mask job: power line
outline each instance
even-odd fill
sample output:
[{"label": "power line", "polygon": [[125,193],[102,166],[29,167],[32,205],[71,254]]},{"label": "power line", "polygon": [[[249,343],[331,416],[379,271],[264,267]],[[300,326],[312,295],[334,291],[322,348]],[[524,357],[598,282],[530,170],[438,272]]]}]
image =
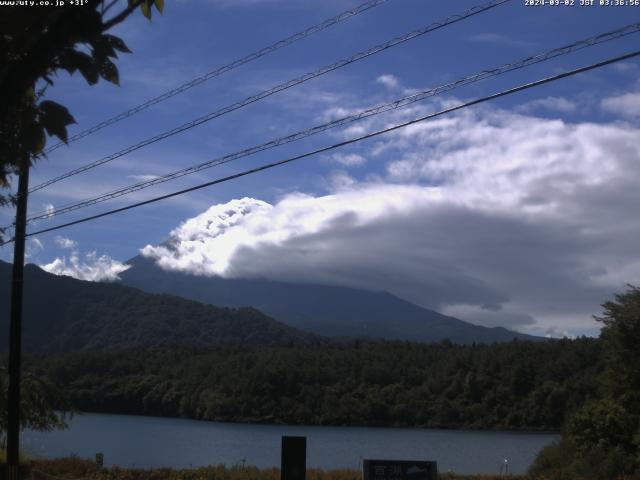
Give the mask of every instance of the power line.
[{"label": "power line", "polygon": [[33,193],[50,185],[121,157],[127,154],[149,145],[200,125],[204,123],[285,90],[383,51],[449,25],[453,24],[506,3],[511,0],[494,0],[487,3],[475,6],[460,14],[452,15],[441,21],[433,23],[425,27],[391,39],[352,56],[293,79],[240,101],[225,107],[169,130],[112,154],[44,182],[30,189],[29,193]]},{"label": "power line", "polygon": [[80,202],[65,205],[53,211],[42,211],[29,218],[29,222],[42,219],[47,219],[139,191],[156,185],[210,168],[231,162],[244,157],[323,132],[336,127],[342,126],[392,110],[399,109],[433,96],[482,80],[493,77],[539,63],[595,45],[626,36],[640,31],[640,23],[635,23],[532,56],[491,69],[486,69],[477,73],[449,83],[413,94],[394,101],[383,104],[295,133],[229,154],[152,179],[121,188]]},{"label": "power line", "polygon": [[145,102],[115,116],[107,119],[70,137],[67,142],[60,142],[46,149],[43,153],[49,153],[62,146],[90,135],[104,128],[136,114],[150,107],[188,90],[211,79],[278,50],[335,25],[354,16],[385,3],[388,0],[373,0],[364,3],[352,9],[343,12],[318,24],[312,26],[303,31],[294,34],[248,55],[200,76],[175,88],[161,94]]},{"label": "power line", "polygon": [[[290,163],[305,158],[368,139],[421,122],[459,110],[549,83],[634,57],[640,56],[640,49],[636,51],[615,57],[593,64],[522,85],[452,107],[358,137],[279,161],[267,164],[185,189],[105,212],[30,233],[25,236],[33,236],[57,230],[107,216],[139,207],[215,185]],[[12,239],[2,244],[12,243]]]}]

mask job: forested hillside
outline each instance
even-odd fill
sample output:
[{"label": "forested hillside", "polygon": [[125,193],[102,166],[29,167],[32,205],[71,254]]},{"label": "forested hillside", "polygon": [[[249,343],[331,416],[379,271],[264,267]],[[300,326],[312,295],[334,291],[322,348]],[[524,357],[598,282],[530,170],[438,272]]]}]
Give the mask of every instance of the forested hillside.
[{"label": "forested hillside", "polygon": [[27,367],[47,375],[67,392],[72,403],[84,411],[170,416],[223,421],[331,425],[382,425],[466,428],[493,428],[558,430],[566,415],[596,393],[596,379],[601,368],[600,345],[594,338],[548,342],[514,342],[494,345],[459,346],[446,342],[428,345],[403,342],[355,343],[349,345],[270,347],[228,346],[202,349],[179,347],[140,349],[117,353],[75,353],[52,356],[29,356]]},{"label": "forested hillside", "polygon": [[[156,295],[143,292],[137,289],[116,284],[87,282],[50,274],[33,265],[27,265],[26,272],[23,330],[23,344],[26,351],[63,351],[112,349],[169,344],[209,345],[218,344],[257,344],[266,345],[315,344],[325,342],[318,337],[280,323],[252,308],[230,309],[211,306],[169,295]],[[10,265],[0,261],[0,352],[7,349],[9,307]]]}]

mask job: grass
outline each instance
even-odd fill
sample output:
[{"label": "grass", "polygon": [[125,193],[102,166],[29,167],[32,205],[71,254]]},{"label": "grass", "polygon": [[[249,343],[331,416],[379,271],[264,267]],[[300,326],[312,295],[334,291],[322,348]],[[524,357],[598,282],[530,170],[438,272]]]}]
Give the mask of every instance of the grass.
[{"label": "grass", "polygon": [[[5,465],[6,463],[6,449],[3,445],[1,449],[0,447],[0,465]],[[25,464],[25,465],[29,463],[31,459],[29,456],[20,452],[20,456],[19,458],[20,464]]]},{"label": "grass", "polygon": [[[93,461],[81,459],[76,457],[53,459],[35,459],[31,461],[32,470],[57,477],[61,479],[114,480],[280,480],[280,470],[276,468],[264,469],[238,466],[232,467],[226,467],[222,465],[184,469],[173,469],[169,468],[147,469],[113,467],[98,469]],[[332,470],[309,469],[306,476],[307,480],[362,480],[362,473],[357,470],[344,469]],[[439,479],[446,480],[504,480],[505,477],[481,475],[470,476],[443,474]],[[510,480],[534,480],[527,477],[519,476],[510,476]]]},{"label": "grass", "polygon": [[[55,477],[61,480],[212,480],[280,480],[280,470],[276,468],[262,469],[241,466],[227,467],[222,465],[184,469],[159,468],[155,469],[126,468],[114,467],[98,469],[93,461],[72,457],[52,459],[30,459],[31,468],[34,473],[34,479],[43,478],[50,480],[56,480],[46,475]],[[308,469],[306,480],[362,480],[361,471],[348,469],[332,470]],[[490,475],[460,475],[446,473],[438,475],[440,480],[505,480],[506,476]],[[559,480],[550,478],[514,475],[507,477],[511,480]],[[638,476],[619,480],[640,480]],[[581,480],[579,479],[562,479],[566,480]],[[44,476],[37,475],[43,472]]]}]

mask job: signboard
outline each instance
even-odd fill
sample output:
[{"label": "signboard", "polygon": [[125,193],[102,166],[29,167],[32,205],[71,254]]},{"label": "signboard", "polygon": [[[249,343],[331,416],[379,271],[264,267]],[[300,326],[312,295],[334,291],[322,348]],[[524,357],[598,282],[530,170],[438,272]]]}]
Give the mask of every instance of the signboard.
[{"label": "signboard", "polygon": [[363,462],[363,480],[437,480],[437,463],[433,461],[418,461],[396,460],[373,460],[365,459]]}]

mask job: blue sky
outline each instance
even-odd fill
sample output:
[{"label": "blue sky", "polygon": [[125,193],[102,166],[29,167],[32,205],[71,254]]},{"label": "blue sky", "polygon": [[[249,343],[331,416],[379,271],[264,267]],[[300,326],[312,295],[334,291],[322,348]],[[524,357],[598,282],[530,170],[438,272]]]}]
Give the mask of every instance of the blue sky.
[{"label": "blue sky", "polygon": [[[389,291],[414,302],[477,323],[554,336],[598,333],[591,315],[599,313],[599,305],[629,283],[639,284],[640,264],[636,243],[640,229],[635,209],[640,198],[634,180],[640,172],[640,62],[633,60],[567,79],[323,155],[145,207],[33,238],[29,244],[29,260],[54,272],[89,279],[114,278],[126,260],[143,251],[165,267],[204,275],[257,276],[290,281],[318,282]],[[530,7],[517,0],[373,56],[32,194],[29,212],[60,206],[201,162],[480,71],[639,21],[639,7]],[[81,77],[60,74],[47,96],[68,106],[78,122],[70,131],[77,132],[180,84],[354,6],[360,2],[329,0],[174,0],[151,23],[138,14],[112,32],[122,37],[134,53],[119,59],[120,87],[102,82],[90,88]],[[93,135],[56,150],[32,169],[31,185],[36,184],[258,92],[480,3],[471,1],[390,0],[384,4],[311,37],[212,80]],[[39,229],[186,187],[329,144],[476,97],[632,50],[640,44],[636,34],[458,90],[341,130],[332,131],[73,213],[42,221],[29,228]],[[10,260],[12,249],[4,246],[0,258]],[[5,224],[12,220],[7,208],[0,215]],[[170,238],[172,249],[157,247]]]}]

